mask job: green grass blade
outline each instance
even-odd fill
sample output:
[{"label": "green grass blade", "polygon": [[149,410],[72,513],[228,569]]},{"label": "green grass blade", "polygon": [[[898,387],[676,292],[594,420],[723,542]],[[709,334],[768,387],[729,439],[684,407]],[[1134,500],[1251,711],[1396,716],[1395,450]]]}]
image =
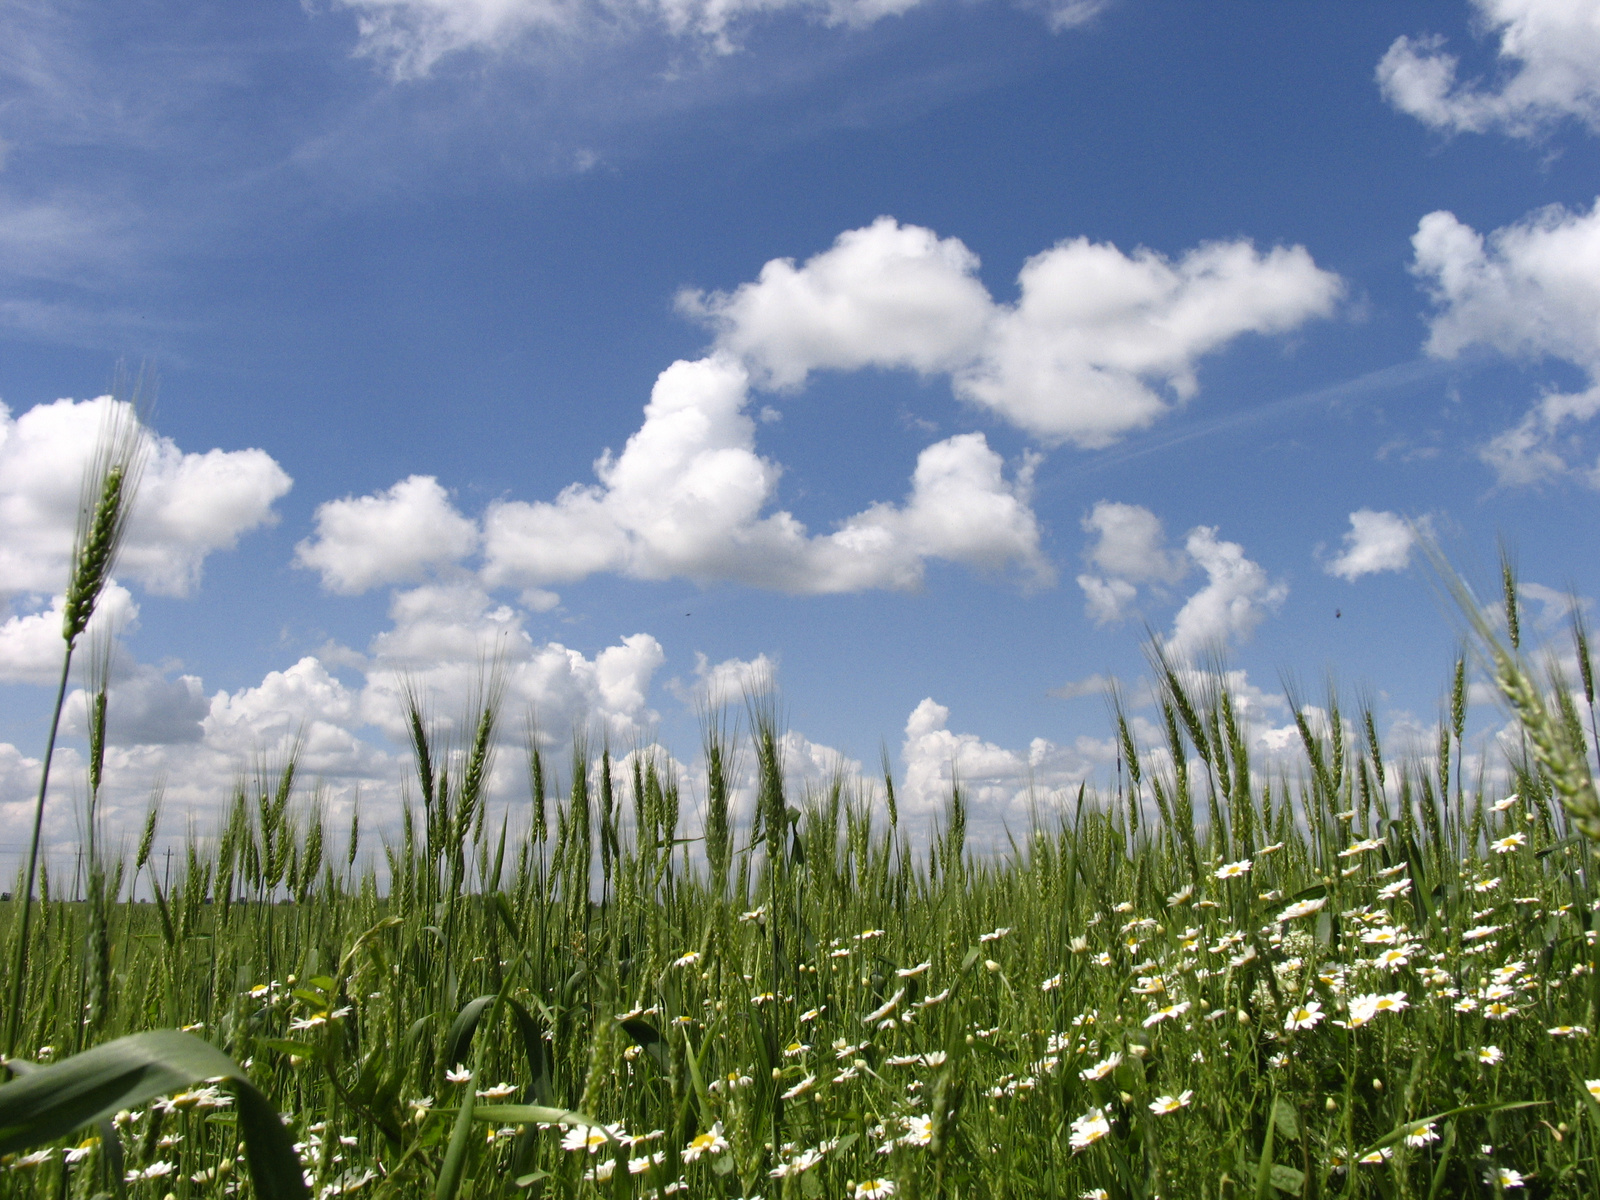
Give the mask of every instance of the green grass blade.
[{"label": "green grass blade", "polygon": [[245,1137],[247,1160],[257,1195],[263,1200],[304,1200],[308,1195],[297,1156],[278,1113],[231,1058],[196,1036],[174,1031],[156,1031],[127,1036],[38,1069],[0,1088],[0,1154],[12,1153],[53,1140],[79,1128],[105,1120],[121,1109],[137,1108],[155,1097],[188,1088],[205,1079],[227,1079],[238,1100],[239,1126]]}]

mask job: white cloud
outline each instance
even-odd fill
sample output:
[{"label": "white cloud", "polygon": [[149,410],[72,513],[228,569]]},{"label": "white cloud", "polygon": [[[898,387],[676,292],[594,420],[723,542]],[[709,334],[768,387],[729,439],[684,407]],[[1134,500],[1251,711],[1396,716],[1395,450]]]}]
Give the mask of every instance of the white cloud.
[{"label": "white cloud", "polygon": [[1437,310],[1431,320],[1427,351],[1439,357],[1454,357],[1472,345],[1486,345],[1510,356],[1549,356],[1567,361],[1587,373],[1592,387],[1578,394],[1550,393],[1540,398],[1517,426],[1498,434],[1479,450],[1505,485],[1530,484],[1579,472],[1600,486],[1600,472],[1572,461],[1583,448],[1571,431],[1600,413],[1600,204],[1584,214],[1551,205],[1485,237],[1445,211],[1425,215],[1413,239],[1415,273],[1425,281]]},{"label": "white cloud", "polygon": [[1144,585],[1156,599],[1166,599],[1170,587],[1196,567],[1205,573],[1208,581],[1186,599],[1177,613],[1166,647],[1179,659],[1248,638],[1260,621],[1287,597],[1287,585],[1270,581],[1263,567],[1245,557],[1240,544],[1218,540],[1216,527],[1196,526],[1188,532],[1183,550],[1168,549],[1160,520],[1150,510],[1137,505],[1100,500],[1082,522],[1083,529],[1095,537],[1085,551],[1085,559],[1104,574],[1083,573],[1076,578],[1086,597],[1086,614],[1099,626],[1126,620]]},{"label": "white cloud", "polygon": [[1123,579],[1097,577],[1089,574],[1080,574],[1075,578],[1086,597],[1086,613],[1097,626],[1104,626],[1118,623],[1125,619],[1138,594],[1137,586]]},{"label": "white cloud", "polygon": [[713,664],[704,653],[696,652],[695,681],[692,687],[675,680],[669,685],[684,703],[715,710],[727,705],[741,705],[747,700],[768,694],[776,684],[777,662],[763,653],[751,660],[732,658]]},{"label": "white cloud", "polygon": [[902,756],[905,772],[901,792],[903,813],[918,822],[942,811],[948,799],[953,780],[959,780],[967,799],[969,827],[985,842],[999,834],[1001,821],[1009,821],[1013,828],[1026,823],[1036,802],[1043,811],[1051,803],[1051,794],[1077,785],[1116,757],[1115,741],[1080,737],[1069,747],[1035,737],[1025,751],[1012,750],[970,733],[953,732],[949,728],[950,709],[931,698],[924,699],[911,713],[905,726]]},{"label": "white cloud", "polygon": [[1046,441],[1101,448],[1133,430],[1147,427],[1171,408],[1161,385],[1181,403],[1197,393],[1196,360],[1243,334],[1284,332],[1331,311],[1343,288],[1338,277],[1317,267],[1304,247],[1276,247],[1263,254],[1247,241],[1207,243],[1173,261],[1144,247],[1128,255],[1109,244],[1078,237],[1032,257],[1020,272],[1020,301],[998,310],[982,354],[957,376],[957,392]]},{"label": "white cloud", "polygon": [[[0,682],[48,685],[59,681],[65,647],[63,633],[64,595],[59,594],[52,598],[48,608],[41,612],[13,615],[0,624]],[[139,607],[126,589],[111,580],[102,591],[80,647],[108,631],[129,632],[136,625]]]},{"label": "white cloud", "polygon": [[[111,843],[136,835],[153,780],[165,779],[169,830],[181,837],[185,825],[205,833],[219,817],[237,782],[272,770],[298,745],[302,800],[315,788],[343,820],[359,795],[368,833],[392,836],[398,832],[398,804],[412,768],[399,695],[403,677],[416,684],[446,746],[463,742],[460,722],[498,656],[503,692],[501,735],[507,746],[520,743],[524,712],[532,710],[560,768],[575,731],[603,735],[615,746],[645,745],[659,716],[648,704],[653,682],[666,656],[650,634],[627,636],[589,655],[556,643],[533,644],[506,610],[467,588],[428,587],[395,597],[395,626],[375,640],[368,656],[347,656],[365,678],[346,683],[315,655],[266,674],[258,684],[207,696],[196,677],[167,678],[153,668],[114,657],[103,811]],[[70,746],[58,748],[46,821],[47,841],[68,844],[78,837],[84,784],[82,759]],[[0,744],[0,820],[23,819],[37,783],[38,763]],[[526,804],[526,777],[519,750],[502,749],[490,779],[494,803]],[[68,702],[67,733],[83,731],[83,695],[79,691]]]},{"label": "white cloud", "polygon": [[1600,5],[1591,0],[1472,0],[1484,32],[1499,38],[1500,77],[1490,86],[1457,82],[1458,59],[1445,51],[1442,37],[1398,38],[1379,62],[1376,80],[1389,103],[1433,128],[1455,132],[1480,132],[1498,128],[1513,136],[1528,137],[1569,116],[1600,130]]},{"label": "white cloud", "polygon": [[1069,700],[1092,696],[1109,695],[1116,686],[1116,680],[1101,673],[1095,673],[1081,679],[1070,681],[1047,692],[1050,696],[1061,699]]},{"label": "white cloud", "polygon": [[1137,597],[1140,584],[1172,584],[1178,582],[1191,567],[1181,551],[1168,550],[1162,525],[1157,515],[1142,506],[1102,500],[1081,520],[1081,527],[1096,538],[1084,551],[1085,560],[1102,574],[1082,573],[1076,579],[1086,598],[1086,612],[1096,625],[1110,625],[1124,620]]},{"label": "white cloud", "polygon": [[[469,50],[503,54],[534,41],[567,46],[583,38],[613,38],[643,30],[661,30],[673,36],[701,38],[714,52],[733,52],[738,26],[756,17],[782,11],[795,11],[829,26],[863,27],[913,9],[925,0],[335,0],[337,5],[355,12],[359,37],[357,53],[375,58],[400,79],[423,77],[445,56]],[[1037,6],[1054,32],[1085,25],[1109,4],[1110,0],[1050,0]]]},{"label": "white cloud", "polygon": [[[134,663],[130,660],[113,669],[108,692],[106,737],[109,745],[119,746],[180,744],[200,741],[203,735],[202,722],[212,710],[200,677],[184,674],[173,680],[151,665]],[[63,716],[63,731],[78,736],[87,736],[86,693],[78,689],[68,699]]]},{"label": "white cloud", "polygon": [[1186,541],[1186,552],[1207,575],[1207,584],[1188,598],[1176,616],[1167,647],[1172,653],[1186,658],[1225,642],[1246,640],[1268,613],[1279,607],[1289,592],[1286,584],[1271,581],[1263,567],[1245,557],[1240,544],[1217,540],[1215,527],[1200,526],[1190,531]]},{"label": "white cloud", "polygon": [[907,368],[925,374],[953,371],[972,359],[983,343],[994,310],[991,298],[976,274],[980,261],[958,238],[941,239],[931,230],[880,217],[872,225],[840,234],[833,246],[797,267],[793,259],[772,259],[762,267],[757,280],[728,293],[680,293],[679,308],[704,318],[717,330],[719,346],[746,362],[762,384],[785,388],[798,387],[812,370],[858,370],[865,367]]},{"label": "white cloud", "polygon": [[904,504],[879,503],[843,521],[833,533],[813,536],[786,510],[762,515],[776,488],[782,468],[755,453],[747,372],[729,356],[720,354],[693,362],[677,362],[659,376],[641,426],[618,456],[607,453],[596,463],[597,485],[572,485],[551,502],[504,501],[491,506],[484,518],[485,579],[491,586],[565,583],[604,570],[647,580],[682,576],[704,582],[728,581],[809,594],[918,586],[929,557],[996,571],[1015,564],[1033,578],[1047,578],[1050,572],[1039,549],[1039,529],[1028,499],[1033,460],[1026,460],[1011,482],[981,434],[958,435],[921,452]]},{"label": "white cloud", "polygon": [[[292,481],[271,457],[259,449],[184,453],[168,438],[152,437],[134,512],[118,567],[119,575],[157,593],[184,596],[197,588],[206,556],[233,547],[241,535],[276,520],[271,506],[289,490]],[[80,482],[113,400],[103,397],[92,401],[61,400],[36,406],[16,418],[0,403],[0,597],[50,592],[65,585],[76,522]]]},{"label": "white cloud", "polygon": [[1343,287],[1337,276],[1318,268],[1304,247],[1278,247],[1261,254],[1247,241],[1206,243],[1173,261],[1145,248],[1126,255],[1115,246],[1078,237],[1029,258],[1019,276],[1020,296],[1016,304],[996,304],[977,278],[978,258],[959,241],[882,216],[869,227],[843,233],[830,248],[798,267],[789,259],[769,261],[757,280],[728,293],[684,293],[679,305],[712,323],[721,349],[749,364],[759,382],[771,386],[798,386],[811,370],[874,367],[950,373],[958,395],[1046,441],[1099,448],[1150,424],[1171,407],[1162,387],[1180,402],[1195,395],[1197,360],[1243,334],[1284,332],[1330,312]]},{"label": "white cloud", "polygon": [[1175,584],[1187,573],[1188,565],[1180,554],[1166,548],[1162,523],[1154,513],[1142,506],[1102,500],[1096,503],[1080,524],[1085,532],[1096,535],[1097,540],[1085,552],[1086,560],[1106,574],[1135,583],[1157,582]]},{"label": "white cloud", "polygon": [[[922,449],[902,503],[879,502],[815,535],[788,511],[772,509],[783,467],[756,452],[752,389],[801,387],[813,370],[903,369],[949,375],[956,391],[1046,439],[1098,446],[1147,423],[1169,406],[1151,387],[1167,386],[1180,400],[1194,393],[1196,359],[1242,333],[1282,331],[1330,309],[1341,283],[1296,246],[1259,253],[1247,242],[1205,244],[1174,263],[1143,249],[1131,255],[1078,238],[1035,257],[1023,268],[1017,305],[995,305],[977,277],[978,259],[958,241],[883,217],[802,264],[775,259],[751,282],[728,293],[684,293],[679,304],[713,325],[717,345],[704,359],[675,362],[657,378],[641,424],[618,454],[608,450],[595,462],[595,483],[573,483],[549,501],[497,500],[483,516],[481,580],[491,588],[517,586],[538,608],[556,603],[544,588],[608,572],[651,581],[677,577],[811,594],[919,587],[930,559],[994,572],[1016,569],[1028,584],[1053,580],[1029,496],[1038,456],[1026,454],[1011,475],[981,433],[959,434]],[[345,592],[416,579],[472,554],[478,532],[430,478],[413,477],[380,495],[334,501],[318,509],[318,535],[300,545],[299,562],[322,570],[326,585]],[[1128,598],[1110,576],[1096,587],[1098,611],[1110,618]],[[1151,567],[1151,579],[1174,579],[1170,560]]]},{"label": "white cloud", "polygon": [[522,628],[522,615],[470,583],[429,585],[396,594],[391,602],[392,627],[374,638],[364,669],[368,680],[360,698],[362,722],[374,725],[400,744],[407,738],[402,707],[402,682],[409,679],[447,725],[467,707],[489,673],[497,672],[505,690],[506,711],[520,721],[522,709],[532,708],[544,734],[560,742],[592,719],[623,743],[637,738],[657,717],[647,704],[652,680],[666,658],[660,643],[649,634],[634,634],[590,657],[558,643],[536,644]]},{"label": "white cloud", "polygon": [[334,678],[317,658],[307,655],[286,670],[269,672],[258,685],[233,692],[217,692],[202,723],[206,748],[222,752],[226,758],[241,765],[262,756],[283,756],[298,739],[301,749],[300,767],[307,776],[359,774],[371,753],[354,732],[359,725],[359,695]]},{"label": "white cloud", "polygon": [[423,579],[432,568],[457,562],[477,549],[478,526],[455,509],[443,487],[431,476],[412,475],[379,494],[326,502],[316,509],[316,536],[298,543],[295,564],[320,571],[324,588],[346,594],[360,593],[380,583],[407,582]]},{"label": "white cloud", "polygon": [[[1540,630],[1548,630],[1566,621],[1575,609],[1587,612],[1593,605],[1592,599],[1532,582],[1523,582],[1518,585],[1519,595],[1526,601],[1530,601],[1538,605],[1540,610],[1535,623]],[[1577,660],[1574,655],[1572,664],[1575,669]]]},{"label": "white cloud", "polygon": [[1324,568],[1327,573],[1353,582],[1365,574],[1403,570],[1408,566],[1415,539],[1411,524],[1396,513],[1363,508],[1349,514],[1351,530],[1343,535],[1343,548],[1340,554],[1326,563]]}]

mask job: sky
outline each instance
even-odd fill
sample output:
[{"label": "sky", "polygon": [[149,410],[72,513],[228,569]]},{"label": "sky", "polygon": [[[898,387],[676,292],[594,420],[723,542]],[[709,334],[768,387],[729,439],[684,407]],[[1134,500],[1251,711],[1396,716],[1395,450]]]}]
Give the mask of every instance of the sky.
[{"label": "sky", "polygon": [[[1560,646],[1565,613],[1600,591],[1593,535],[1600,464],[1600,1],[1203,6],[1160,0],[291,0],[86,3],[14,0],[0,22],[0,869],[25,841],[61,658],[60,616],[80,484],[121,365],[156,377],[148,458],[128,543],[96,619],[112,682],[105,818],[113,841],[137,829],[153,786],[164,787],[163,837],[207,830],[228,795],[300,747],[301,777],[333,814],[392,831],[409,768],[398,697],[409,680],[447,733],[490,670],[506,690],[495,804],[526,806],[525,715],[564,763],[575,728],[622,755],[659,741],[694,798],[703,713],[772,686],[795,789],[889,760],[914,823],[932,820],[957,776],[969,794],[975,839],[993,839],[1115,768],[1105,681],[1119,680],[1141,735],[1154,736],[1147,653],[1227,666],[1264,764],[1292,749],[1286,683],[1315,702],[1368,700],[1397,754],[1427,746],[1462,635],[1415,545],[1431,536],[1471,579],[1492,586],[1502,545],[1518,564],[1527,627]],[[53,772],[45,839],[64,855],[82,833],[84,648]],[[1479,729],[1501,720],[1479,686]]]}]

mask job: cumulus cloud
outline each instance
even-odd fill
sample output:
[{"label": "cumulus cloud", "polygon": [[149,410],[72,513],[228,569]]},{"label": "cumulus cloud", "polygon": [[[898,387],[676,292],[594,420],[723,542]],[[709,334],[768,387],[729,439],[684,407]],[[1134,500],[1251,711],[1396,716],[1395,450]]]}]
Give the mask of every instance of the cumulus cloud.
[{"label": "cumulus cloud", "polygon": [[903,811],[914,819],[924,819],[943,810],[954,782],[959,781],[968,802],[968,825],[989,838],[1000,833],[1000,823],[1025,824],[1035,807],[1047,809],[1053,793],[1075,787],[1117,757],[1114,740],[1080,737],[1070,746],[1062,746],[1041,737],[1034,737],[1025,751],[1006,748],[975,735],[949,729],[950,709],[929,697],[920,702],[907,719],[901,751],[905,774],[901,790]]},{"label": "cumulus cloud", "polygon": [[1396,513],[1363,508],[1349,514],[1351,529],[1343,535],[1343,550],[1323,566],[1326,572],[1352,582],[1364,575],[1387,571],[1402,571],[1408,566],[1415,539],[1411,524]]},{"label": "cumulus cloud", "polygon": [[1128,255],[1112,245],[1081,238],[1064,241],[1028,260],[1019,276],[1020,297],[1014,304],[996,303],[977,278],[978,258],[958,240],[882,217],[868,227],[841,234],[832,247],[798,266],[788,259],[769,262],[756,280],[728,293],[684,293],[679,305],[711,323],[721,349],[749,364],[758,381],[769,386],[797,387],[812,370],[876,367],[950,374],[957,394],[1046,442],[1100,447],[1149,424],[1197,391],[1197,360],[1245,333],[1279,333],[1330,313],[1343,288],[1338,277],[1317,267],[1304,247],[1277,247],[1263,253],[1244,240],[1204,244],[1172,260],[1143,247]]},{"label": "cumulus cloud", "polygon": [[[0,624],[0,682],[47,685],[59,681],[65,647],[63,628],[65,596],[58,593],[43,612],[13,615]],[[139,607],[127,590],[113,580],[103,589],[85,633],[86,640],[131,631],[137,621]]]},{"label": "cumulus cloud", "polygon": [[621,742],[635,740],[657,717],[647,704],[652,680],[666,658],[660,643],[650,634],[633,634],[589,657],[557,642],[536,643],[523,628],[523,615],[471,583],[427,585],[395,594],[390,603],[391,627],[375,637],[362,667],[368,679],[360,697],[362,719],[402,744],[407,737],[402,696],[407,683],[426,696],[447,727],[481,691],[487,676],[498,676],[508,713],[532,709],[544,735],[559,742],[592,720]]},{"label": "cumulus cloud", "polygon": [[332,501],[320,505],[315,513],[316,533],[296,546],[296,565],[320,571],[325,588],[344,594],[360,593],[380,583],[407,582],[423,579],[431,568],[459,561],[475,551],[478,539],[477,524],[458,512],[435,477],[412,475],[379,494]]},{"label": "cumulus cloud", "polygon": [[693,685],[675,679],[669,685],[677,696],[687,704],[700,705],[712,710],[728,705],[739,705],[748,700],[769,694],[776,684],[777,662],[764,653],[751,660],[732,658],[713,664],[704,653],[697,651]]},{"label": "cumulus cloud", "polygon": [[[205,558],[213,552],[233,548],[241,535],[276,520],[271,506],[289,490],[292,480],[270,456],[258,449],[185,453],[169,438],[152,437],[134,513],[118,567],[119,575],[155,593],[184,596],[198,587]],[[65,584],[76,524],[80,482],[111,405],[122,403],[103,396],[93,401],[62,400],[36,406],[16,418],[0,403],[0,597],[48,593]]]},{"label": "cumulus cloud", "polygon": [[1187,599],[1175,617],[1172,632],[1166,643],[1169,651],[1181,657],[1189,657],[1217,645],[1246,640],[1265,617],[1280,606],[1288,593],[1287,584],[1271,581],[1263,567],[1245,557],[1242,545],[1218,540],[1216,527],[1199,526],[1189,532],[1185,546],[1188,555],[1207,576],[1206,584]]},{"label": "cumulus cloud", "polygon": [[1600,201],[1586,214],[1551,205],[1485,237],[1446,211],[1425,215],[1413,239],[1413,271],[1425,282],[1435,306],[1426,350],[1437,357],[1454,357],[1473,345],[1486,345],[1510,356],[1558,358],[1587,373],[1591,386],[1578,394],[1550,392],[1540,398],[1517,425],[1497,435],[1480,448],[1480,455],[1507,485],[1526,485],[1578,474],[1600,487],[1600,467],[1575,462],[1576,455],[1588,453],[1574,430],[1600,413]]},{"label": "cumulus cloud", "polygon": [[[106,736],[108,745],[120,746],[185,744],[201,741],[204,733],[202,723],[212,710],[200,678],[187,673],[171,679],[154,666],[130,662],[122,672],[114,671],[108,689]],[[88,729],[85,692],[78,690],[68,700],[63,723],[64,731],[86,737]]]},{"label": "cumulus cloud", "polygon": [[1165,535],[1160,520],[1149,510],[1137,505],[1099,500],[1080,524],[1085,531],[1096,535],[1096,540],[1085,552],[1085,559],[1104,572],[1138,583],[1154,581],[1175,584],[1187,571],[1187,565],[1180,556],[1164,548]]},{"label": "cumulus cloud", "polygon": [[1377,79],[1386,100],[1434,129],[1455,132],[1481,132],[1498,129],[1513,136],[1530,137],[1564,118],[1574,118],[1594,129],[1600,129],[1600,7],[1591,0],[1473,0],[1479,23],[1487,34],[1498,38],[1499,75],[1490,85],[1457,81],[1458,59],[1445,50],[1442,37],[1399,38],[1390,47],[1377,66]]},{"label": "cumulus cloud", "polygon": [[1137,505],[1101,500],[1081,522],[1082,529],[1096,538],[1085,551],[1085,560],[1102,574],[1082,574],[1076,580],[1086,596],[1088,613],[1098,626],[1121,621],[1136,598],[1138,584],[1176,584],[1190,568],[1182,553],[1168,550],[1161,522],[1150,510]]},{"label": "cumulus cloud", "polygon": [[782,469],[755,452],[748,372],[729,355],[669,366],[657,381],[642,425],[618,456],[604,455],[596,465],[597,485],[572,485],[551,502],[502,501],[491,506],[484,519],[485,579],[490,585],[538,586],[575,580],[599,571],[614,571],[646,580],[681,576],[705,582],[724,580],[808,594],[918,586],[930,557],[996,571],[1015,564],[1035,579],[1049,577],[1029,499],[1032,459],[1007,480],[1003,462],[979,433],[955,436],[922,450],[903,504],[878,503],[840,523],[833,533],[813,535],[786,510],[765,514]]},{"label": "cumulus cloud", "polygon": [[1243,334],[1284,332],[1331,311],[1342,290],[1338,276],[1318,268],[1304,247],[1278,247],[1261,254],[1247,241],[1209,243],[1187,252],[1174,261],[1142,247],[1127,255],[1112,245],[1075,238],[1031,258],[1020,273],[1020,300],[998,312],[982,355],[957,377],[957,392],[1046,441],[1100,448],[1133,430],[1147,427],[1172,407],[1161,386],[1181,403],[1198,391],[1197,360]]},{"label": "cumulus cloud", "polygon": [[[391,836],[397,831],[399,806],[411,770],[401,693],[408,680],[422,696],[443,746],[461,746],[470,705],[483,695],[486,676],[497,676],[502,689],[502,741],[520,743],[524,712],[534,712],[542,739],[562,763],[575,734],[599,735],[614,745],[647,745],[659,715],[650,707],[651,690],[666,655],[654,637],[637,633],[586,653],[554,642],[534,643],[509,610],[468,587],[427,586],[394,597],[392,626],[373,640],[368,655],[339,654],[354,679],[341,678],[323,657],[308,655],[248,686],[206,694],[200,679],[186,675],[173,679],[122,654],[113,660],[103,813],[110,839],[135,835],[153,781],[164,780],[172,834],[182,837],[184,825],[205,832],[219,817],[237,782],[270,773],[297,750],[303,802],[314,789],[328,811],[345,819],[359,798],[367,829]],[[46,818],[47,841],[71,844],[79,834],[84,764],[70,745],[58,753]],[[24,820],[39,763],[0,744],[0,820]],[[499,753],[488,785],[494,803],[525,802],[527,781],[520,751]],[[65,731],[82,735],[85,726],[83,693],[69,698]]]},{"label": "cumulus cloud", "polygon": [[1218,540],[1216,527],[1198,526],[1189,531],[1182,550],[1168,548],[1160,518],[1142,506],[1100,500],[1082,522],[1083,529],[1094,537],[1085,550],[1085,559],[1101,573],[1081,573],[1076,579],[1086,598],[1086,614],[1098,625],[1114,624],[1126,619],[1144,587],[1157,599],[1167,598],[1170,588],[1196,567],[1206,575],[1206,582],[1185,600],[1175,617],[1172,634],[1164,641],[1170,653],[1181,660],[1214,647],[1247,639],[1265,616],[1279,607],[1287,594],[1287,585],[1270,580],[1264,568],[1246,557],[1240,544]]},{"label": "cumulus cloud", "polygon": [[[443,57],[469,50],[503,54],[533,41],[566,46],[586,37],[616,37],[630,31],[662,31],[672,36],[698,38],[716,52],[733,52],[739,27],[753,18],[781,11],[794,11],[829,26],[864,27],[915,8],[925,0],[335,0],[336,5],[355,13],[359,38],[357,53],[374,58],[400,79],[425,77]],[[1086,24],[1107,7],[1111,0],[1050,0],[1037,6],[1051,29],[1057,32]]]},{"label": "cumulus cloud", "polygon": [[717,331],[719,346],[747,363],[765,385],[786,388],[798,387],[813,370],[856,370],[866,367],[908,368],[923,374],[954,371],[974,358],[983,344],[995,305],[977,275],[980,260],[957,238],[940,239],[933,231],[882,217],[869,226],[840,234],[833,246],[797,266],[793,259],[773,259],[764,265],[756,280],[727,293],[681,292],[679,308],[706,320]]},{"label": "cumulus cloud", "polygon": [[[981,433],[960,433],[922,449],[903,500],[878,502],[816,534],[774,502],[784,468],[756,450],[755,392],[799,388],[818,370],[902,369],[949,378],[956,392],[1048,441],[1099,447],[1169,409],[1161,388],[1180,401],[1195,392],[1197,360],[1242,333],[1282,331],[1330,310],[1341,284],[1298,247],[1259,252],[1247,242],[1205,244],[1172,262],[1146,249],[1130,254],[1082,239],[1062,243],[1024,265],[1016,304],[996,304],[977,277],[978,258],[959,241],[886,218],[840,235],[831,247],[806,261],[773,260],[750,282],[729,292],[684,292],[679,305],[713,327],[716,343],[707,357],[670,365],[655,382],[642,422],[618,454],[607,449],[594,464],[594,481],[574,483],[549,500],[500,499],[482,515],[480,579],[488,588],[517,587],[539,608],[557,602],[549,587],[608,572],[646,580],[732,582],[802,594],[917,588],[931,560],[953,562],[987,572],[1016,571],[1028,585],[1052,580],[1030,494],[1038,456],[1028,452],[1010,471]],[[481,536],[432,479],[414,476],[382,494],[330,502],[318,510],[318,534],[300,545],[298,562],[321,571],[328,587],[345,592],[421,580],[471,556]],[[1095,587],[1099,613],[1111,620],[1129,603],[1125,584],[1142,578],[1105,570]],[[1173,560],[1152,566],[1150,579],[1171,579]]]}]

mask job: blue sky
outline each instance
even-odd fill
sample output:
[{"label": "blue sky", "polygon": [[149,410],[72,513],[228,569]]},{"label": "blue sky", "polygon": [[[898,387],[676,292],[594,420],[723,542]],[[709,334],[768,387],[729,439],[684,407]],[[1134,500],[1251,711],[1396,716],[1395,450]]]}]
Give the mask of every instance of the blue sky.
[{"label": "blue sky", "polygon": [[[1600,5],[1511,0],[1406,5],[881,3],[421,0],[85,5],[40,0],[0,14],[0,513],[0,803],[12,828],[36,784],[77,472],[118,359],[159,370],[158,448],[117,594],[113,772],[122,821],[164,775],[174,830],[297,729],[336,809],[354,798],[390,815],[405,757],[392,742],[396,672],[411,672],[454,713],[485,653],[505,658],[513,710],[532,704],[554,740],[576,719],[630,747],[658,732],[693,780],[696,698],[774,663],[800,775],[890,752],[921,810],[936,808],[952,762],[977,793],[988,829],[1108,765],[1107,720],[1094,675],[1117,675],[1136,695],[1147,632],[1189,657],[1225,645],[1269,756],[1286,721],[1281,676],[1368,692],[1397,743],[1427,735],[1458,637],[1406,542],[1416,519],[1486,578],[1502,537],[1516,552],[1534,619],[1594,592],[1595,413],[1600,410]],[[79,758],[69,736],[50,836],[70,842]],[[509,747],[498,777],[507,802],[522,784]]]}]

